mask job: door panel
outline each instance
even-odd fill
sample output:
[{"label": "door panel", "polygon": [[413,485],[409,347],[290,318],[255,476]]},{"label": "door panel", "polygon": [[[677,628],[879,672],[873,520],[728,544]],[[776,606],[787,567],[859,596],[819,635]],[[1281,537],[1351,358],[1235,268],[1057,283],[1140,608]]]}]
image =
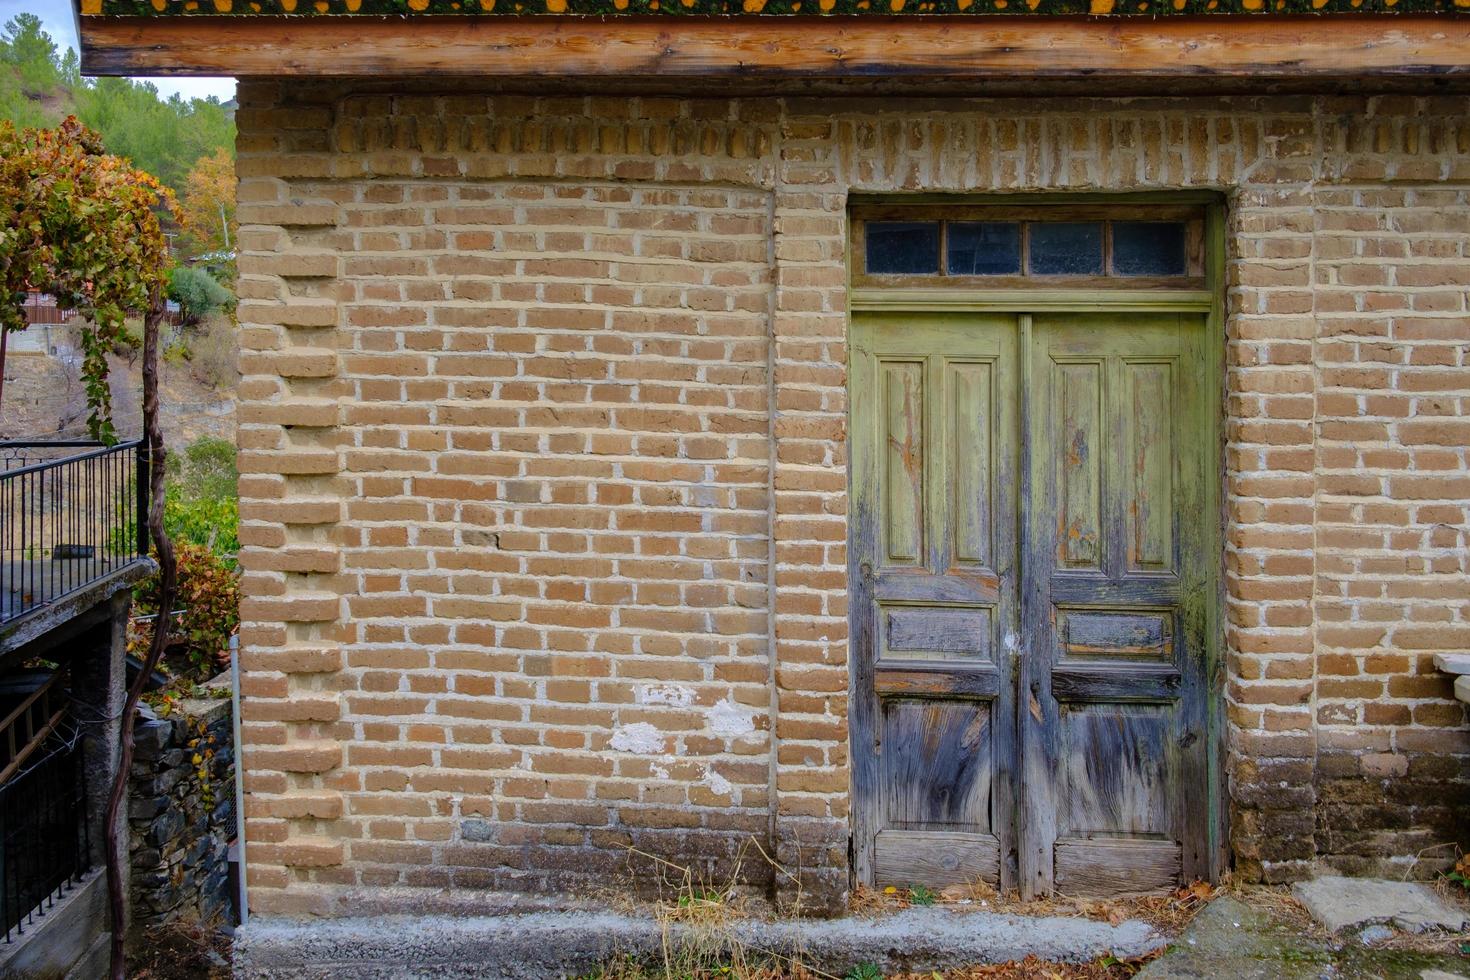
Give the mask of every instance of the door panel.
[{"label": "door panel", "polygon": [[1169,314],[1054,314],[1033,319],[1029,349],[1028,504],[1022,679],[1028,709],[1021,716],[1025,759],[1022,864],[1023,892],[1147,891],[1207,872],[1204,663],[1208,592],[1205,421],[1202,318]]},{"label": "door panel", "polygon": [[1017,442],[1015,317],[918,315],[865,317],[854,324],[852,374],[853,599],[856,605],[853,712],[856,864],[863,879],[881,884],[937,886],[983,879],[999,885],[1004,856],[1013,848],[1011,775],[1016,757],[1012,675],[1005,637],[1013,639],[1019,618],[1015,582]]},{"label": "door panel", "polygon": [[860,314],[852,326],[851,396],[854,854],[858,879],[876,884],[939,886],[982,879],[1029,895],[1058,889],[1075,894],[1147,891],[1209,873],[1205,655],[1213,579],[1206,483],[1210,460],[1203,315],[1155,314],[943,314]]},{"label": "door panel", "polygon": [[887,565],[917,565],[922,551],[924,526],[923,449],[924,363],[920,361],[881,358],[878,363],[884,401],[882,409],[885,468],[880,489],[885,511],[884,533],[887,541]]}]

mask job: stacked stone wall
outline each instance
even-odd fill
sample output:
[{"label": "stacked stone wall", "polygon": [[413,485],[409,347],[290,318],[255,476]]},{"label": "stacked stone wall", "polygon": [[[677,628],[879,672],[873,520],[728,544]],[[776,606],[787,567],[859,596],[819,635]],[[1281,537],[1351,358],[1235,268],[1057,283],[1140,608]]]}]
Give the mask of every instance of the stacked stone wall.
[{"label": "stacked stone wall", "polygon": [[177,920],[212,924],[230,915],[229,842],[236,837],[233,720],[229,698],[177,701],[163,717],[146,705],[140,705],[134,729],[135,747],[128,808],[132,899],[130,928],[136,933]]}]

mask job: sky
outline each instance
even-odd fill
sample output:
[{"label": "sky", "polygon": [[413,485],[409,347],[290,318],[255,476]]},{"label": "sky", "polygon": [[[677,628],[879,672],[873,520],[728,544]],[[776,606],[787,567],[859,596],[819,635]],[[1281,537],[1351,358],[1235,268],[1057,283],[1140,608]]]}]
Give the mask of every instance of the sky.
[{"label": "sky", "polygon": [[[78,49],[74,18],[71,6],[72,0],[0,0],[0,25],[22,12],[31,12],[41,19],[47,32],[61,49]],[[143,80],[153,82],[164,97],[177,93],[186,98],[216,96],[224,101],[234,97],[235,83],[234,78],[187,78],[151,77]]]}]

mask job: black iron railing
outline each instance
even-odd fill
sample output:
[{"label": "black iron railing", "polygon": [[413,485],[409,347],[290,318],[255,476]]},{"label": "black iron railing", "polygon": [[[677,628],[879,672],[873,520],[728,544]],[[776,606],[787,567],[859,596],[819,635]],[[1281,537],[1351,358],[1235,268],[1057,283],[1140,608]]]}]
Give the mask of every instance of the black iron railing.
[{"label": "black iron railing", "polygon": [[72,712],[64,672],[9,675],[0,686],[0,761],[0,901],[0,919],[5,943],[14,942],[40,921],[93,867],[82,739]]},{"label": "black iron railing", "polygon": [[0,625],[77,591],[148,554],[146,450],[140,440],[107,446],[94,442],[42,441],[0,441]]}]

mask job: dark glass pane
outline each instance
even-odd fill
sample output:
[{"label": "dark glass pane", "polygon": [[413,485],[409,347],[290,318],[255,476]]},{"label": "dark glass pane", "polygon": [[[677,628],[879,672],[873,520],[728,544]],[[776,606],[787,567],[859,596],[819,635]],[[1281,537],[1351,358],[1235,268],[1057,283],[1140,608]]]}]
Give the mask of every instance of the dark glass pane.
[{"label": "dark glass pane", "polygon": [[1018,223],[986,222],[965,223],[953,222],[948,225],[947,251],[948,271],[950,275],[995,275],[1020,274],[1020,235]]},{"label": "dark glass pane", "polygon": [[1099,275],[1103,273],[1102,224],[1097,222],[1079,223],[1062,222],[1046,223],[1039,222],[1029,225],[1029,272],[1033,275]]},{"label": "dark glass pane", "polygon": [[1178,276],[1186,273],[1185,224],[1177,222],[1113,222],[1113,271],[1118,276]]},{"label": "dark glass pane", "polygon": [[937,274],[939,270],[939,222],[874,222],[866,224],[866,271],[870,274]]}]

